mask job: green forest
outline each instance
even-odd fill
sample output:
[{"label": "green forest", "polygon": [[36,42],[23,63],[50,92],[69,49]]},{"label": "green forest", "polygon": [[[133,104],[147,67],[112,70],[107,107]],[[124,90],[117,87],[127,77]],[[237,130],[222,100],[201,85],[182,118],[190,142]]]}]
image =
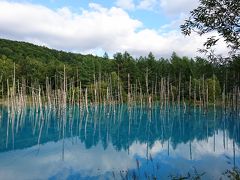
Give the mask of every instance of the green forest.
[{"label": "green forest", "polygon": [[[129,90],[129,83],[134,89],[135,85],[141,87],[142,94],[151,94],[158,93],[160,88],[159,84],[163,78],[167,81],[169,89],[171,87],[171,93],[176,95],[181,92],[182,96],[188,99],[193,99],[193,93],[189,92],[189,85],[193,92],[194,87],[199,92],[208,85],[209,97],[210,102],[213,98],[213,95],[220,98],[223,91],[227,94],[233,92],[235,88],[240,86],[240,57],[236,57],[230,61],[224,63],[216,62],[211,62],[200,57],[191,58],[187,57],[180,57],[174,51],[169,59],[163,58],[158,59],[151,52],[145,57],[139,57],[135,58],[127,52],[114,54],[113,58],[109,58],[106,52],[102,57],[90,55],[84,55],[50,49],[49,48],[35,45],[29,43],[0,39],[0,81],[2,88],[0,89],[2,97],[6,93],[7,81],[12,82],[13,78],[14,66],[16,79],[22,82],[23,78],[26,82],[26,85],[31,87],[36,83],[45,88],[46,79],[50,80],[51,89],[58,89],[60,83],[58,79],[62,77],[65,66],[66,68],[67,82],[72,82],[71,87],[77,87],[81,82],[81,88],[92,87],[97,82],[101,82],[101,89],[111,81],[112,85],[112,89],[116,88],[117,81],[121,83],[123,94],[127,94]],[[195,98],[200,98],[200,93],[198,93]],[[212,84],[214,84],[214,89]]]}]

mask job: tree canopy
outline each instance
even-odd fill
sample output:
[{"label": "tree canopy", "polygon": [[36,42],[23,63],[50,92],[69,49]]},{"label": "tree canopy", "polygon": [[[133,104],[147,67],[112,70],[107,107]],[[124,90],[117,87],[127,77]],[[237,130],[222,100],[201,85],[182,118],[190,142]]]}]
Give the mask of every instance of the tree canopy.
[{"label": "tree canopy", "polygon": [[[59,87],[59,82],[54,79],[60,79],[65,65],[68,80],[72,82],[76,82],[76,77],[81,82],[82,88],[92,86],[95,81],[101,82],[103,90],[104,92],[104,85],[111,81],[115,88],[114,83],[117,87],[116,81],[119,80],[123,89],[123,93],[128,91],[128,80],[133,84],[141,84],[143,92],[144,94],[146,91],[146,77],[148,77],[148,83],[149,93],[155,92],[155,89],[159,89],[159,81],[163,78],[168,79],[173,88],[173,89],[179,86],[186,89],[190,81],[190,77],[192,78],[192,82],[200,83],[203,77],[210,85],[213,81],[213,71],[215,75],[214,81],[219,82],[219,89],[223,89],[227,82],[226,91],[230,91],[235,86],[240,84],[240,76],[239,72],[240,64],[240,57],[236,58],[232,61],[225,64],[213,64],[207,60],[199,57],[194,58],[182,57],[179,56],[174,52],[170,58],[157,58],[151,53],[144,57],[135,58],[127,52],[121,53],[116,53],[111,59],[105,55],[101,57],[90,55],[84,55],[55,50],[44,47],[38,46],[28,43],[0,39],[0,95],[2,84],[5,89],[4,91],[6,94],[6,88],[7,80],[12,81],[14,64],[16,68],[16,76],[19,81],[23,79],[27,80],[27,85],[31,86],[36,83],[42,85],[44,88],[46,81],[46,76],[51,82],[52,88]],[[184,91],[185,95],[187,96],[188,92]],[[181,75],[180,83],[179,80]]]},{"label": "tree canopy", "polygon": [[211,32],[217,32],[220,37],[214,36],[208,38],[204,45],[209,50],[212,46],[216,45],[220,38],[223,38],[227,44],[230,50],[229,52],[233,55],[239,55],[240,45],[240,0],[199,0],[200,3],[198,7],[190,12],[190,16],[181,27],[182,32],[186,35],[190,35],[192,31],[196,32],[201,35]]}]

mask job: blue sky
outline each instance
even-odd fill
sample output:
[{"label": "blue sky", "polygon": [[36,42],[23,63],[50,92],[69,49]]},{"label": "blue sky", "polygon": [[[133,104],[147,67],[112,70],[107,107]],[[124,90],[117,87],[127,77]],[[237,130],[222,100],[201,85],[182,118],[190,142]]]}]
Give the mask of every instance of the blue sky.
[{"label": "blue sky", "polygon": [[[197,55],[197,50],[202,47],[203,43],[207,37],[200,37],[194,33],[191,37],[186,37],[181,34],[179,27],[189,15],[189,11],[198,6],[198,0],[103,0],[37,0],[0,0],[0,38],[5,38],[15,40],[25,41],[40,45],[46,46],[50,48],[86,54],[90,54],[103,55],[106,51],[110,56],[115,53],[127,51],[136,57],[141,56],[146,56],[150,51],[157,57],[170,57],[173,51],[182,56],[188,56],[193,57]],[[220,51],[224,51],[224,49],[220,47]]]}]

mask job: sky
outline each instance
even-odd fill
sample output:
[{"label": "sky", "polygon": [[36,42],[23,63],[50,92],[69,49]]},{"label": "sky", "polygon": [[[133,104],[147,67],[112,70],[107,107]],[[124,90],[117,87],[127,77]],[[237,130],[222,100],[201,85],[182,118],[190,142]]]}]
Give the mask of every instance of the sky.
[{"label": "sky", "polygon": [[[157,57],[170,57],[174,51],[181,56],[195,57],[200,55],[197,51],[203,44],[208,36],[198,36],[196,33],[186,37],[181,33],[180,26],[189,15],[190,11],[198,6],[198,0],[101,0],[9,0],[0,0],[0,38],[4,38],[13,40],[24,41],[44,46],[55,49],[85,54],[93,54],[101,56],[106,52],[111,56],[117,52],[128,52],[135,57],[146,56],[151,52]],[[217,48],[218,51],[224,53],[227,51],[222,41]]]}]

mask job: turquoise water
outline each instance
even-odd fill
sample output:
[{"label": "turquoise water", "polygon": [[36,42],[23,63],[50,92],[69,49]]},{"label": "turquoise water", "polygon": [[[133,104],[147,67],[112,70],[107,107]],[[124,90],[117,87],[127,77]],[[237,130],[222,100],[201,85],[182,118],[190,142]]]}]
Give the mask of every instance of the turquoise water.
[{"label": "turquoise water", "polygon": [[17,179],[29,180],[42,179],[122,179],[126,177],[143,179],[155,177],[159,179],[169,179],[176,176],[200,173],[205,173],[201,178],[206,179],[219,179],[226,170],[240,165],[240,124],[239,113],[225,113],[218,109],[214,112],[211,108],[206,114],[200,108],[179,108],[175,107],[163,108],[156,106],[152,108],[130,107],[126,105],[94,106],[86,110],[76,106],[71,106],[64,109],[49,109],[29,108],[13,110],[0,106],[0,179],[8,180]]}]

